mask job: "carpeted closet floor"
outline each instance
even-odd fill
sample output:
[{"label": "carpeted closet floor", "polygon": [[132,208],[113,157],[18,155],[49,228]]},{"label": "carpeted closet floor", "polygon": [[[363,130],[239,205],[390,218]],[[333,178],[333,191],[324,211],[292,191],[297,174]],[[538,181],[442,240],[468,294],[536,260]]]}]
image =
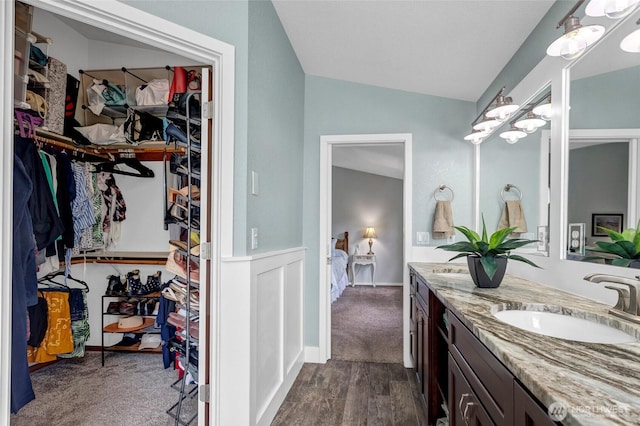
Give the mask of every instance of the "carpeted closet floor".
[{"label": "carpeted closet floor", "polygon": [[[178,401],[178,391],[169,386],[177,379],[177,372],[172,369],[163,369],[162,356],[158,354],[144,354],[117,352],[107,352],[105,366],[101,366],[100,352],[87,352],[84,358],[61,361],[31,373],[36,399],[25,406],[16,414],[11,416],[10,423],[17,426],[26,425],[33,426],[46,425],[64,426],[141,425],[174,425],[174,420],[165,411]],[[184,399],[182,420],[187,420],[197,413],[197,397]]]},{"label": "carpeted closet floor", "polygon": [[378,287],[360,286],[346,288],[340,298],[332,304],[331,322],[332,328],[332,340],[331,349],[332,359],[339,360],[375,362],[380,363],[403,363],[402,338],[402,287]]}]

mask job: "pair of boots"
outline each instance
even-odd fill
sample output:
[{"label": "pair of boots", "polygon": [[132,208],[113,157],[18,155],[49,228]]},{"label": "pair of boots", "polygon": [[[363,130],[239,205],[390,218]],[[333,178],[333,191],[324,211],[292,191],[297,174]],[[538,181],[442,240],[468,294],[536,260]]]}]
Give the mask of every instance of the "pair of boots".
[{"label": "pair of boots", "polygon": [[160,290],[162,285],[161,280],[161,271],[157,271],[155,274],[148,276],[145,284],[143,284],[140,278],[140,271],[137,269],[127,273],[125,282],[123,283],[120,276],[112,275],[107,277],[108,281],[108,285],[106,293],[108,295],[124,295],[128,296],[137,295],[146,295]]}]

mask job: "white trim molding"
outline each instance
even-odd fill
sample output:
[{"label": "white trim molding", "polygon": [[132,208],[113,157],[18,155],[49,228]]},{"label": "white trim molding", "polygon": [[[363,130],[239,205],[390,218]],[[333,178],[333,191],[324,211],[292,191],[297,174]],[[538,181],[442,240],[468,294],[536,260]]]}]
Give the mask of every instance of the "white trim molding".
[{"label": "white trim molding", "polygon": [[[233,182],[235,83],[235,47],[115,0],[23,0],[35,7],[106,30],[193,60],[212,67],[213,73],[214,113],[212,130],[211,171],[210,187],[213,207],[210,212],[212,255],[210,273],[210,294],[209,365],[211,383],[208,400],[199,402],[198,424],[220,425],[218,416],[220,404],[219,396],[226,391],[221,389],[217,378],[219,370],[218,337],[220,333],[219,308],[222,303],[219,292],[220,272],[220,257],[232,254],[233,234]],[[13,74],[14,1],[3,1],[0,7],[0,19],[3,35],[0,51],[3,59],[0,71],[0,94],[3,104],[0,114],[0,129],[4,141],[11,141],[13,137]],[[3,143],[0,164],[0,175],[2,179],[0,191],[0,206],[5,213],[0,220],[0,232],[1,238],[0,275],[4,282],[11,282],[11,242],[13,154],[12,143]],[[10,416],[10,314],[11,299],[10,286],[1,286],[0,294],[0,424],[8,423]]]},{"label": "white trim molding", "polygon": [[[317,355],[317,362],[324,363],[331,357],[331,298],[329,262],[330,258],[331,224],[331,214],[332,210],[331,189],[332,147],[340,145],[371,145],[404,144],[403,207],[403,266],[409,257],[412,245],[412,218],[413,214],[412,205],[413,190],[412,175],[412,134],[408,133],[401,134],[364,134],[342,135],[325,135],[320,137],[320,203],[323,207],[320,212],[319,237],[319,298],[319,345]],[[411,366],[410,356],[409,321],[407,313],[409,309],[408,267],[403,267],[403,357],[405,366]],[[315,348],[308,348],[309,355],[316,355]],[[306,360],[311,361],[310,357]]]}]

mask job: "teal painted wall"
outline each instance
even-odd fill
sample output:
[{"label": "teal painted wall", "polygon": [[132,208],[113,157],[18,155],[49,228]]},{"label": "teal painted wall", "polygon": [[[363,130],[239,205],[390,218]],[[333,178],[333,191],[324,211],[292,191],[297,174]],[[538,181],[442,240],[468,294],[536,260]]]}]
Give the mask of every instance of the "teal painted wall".
[{"label": "teal painted wall", "polygon": [[570,128],[579,129],[622,128],[640,128],[640,66],[571,81],[570,100]]},{"label": "teal painted wall", "polygon": [[431,231],[435,203],[432,192],[441,184],[446,184],[454,189],[456,196],[453,206],[454,220],[456,224],[470,224],[472,220],[473,150],[471,144],[463,140],[462,135],[475,115],[475,105],[472,103],[352,83],[307,75],[305,86],[305,111],[303,197],[303,241],[307,251],[305,299],[305,344],[316,347],[319,341],[318,332],[319,304],[318,298],[319,284],[319,220],[320,203],[325,202],[319,199],[319,170],[320,136],[335,134],[413,133],[413,235],[406,235],[415,243],[415,231]]},{"label": "teal painted wall", "polygon": [[[270,1],[263,0],[255,1],[238,0],[228,1],[179,1],[121,0],[127,4],[235,46],[236,54],[234,196],[234,256],[300,246],[302,242],[301,213],[304,85],[304,74]],[[257,197],[250,194],[248,177],[252,169],[260,175],[260,193]],[[254,251],[250,250],[249,231],[251,227],[259,227],[259,249]]]},{"label": "teal painted wall", "polygon": [[[250,1],[249,6],[249,30],[248,145],[247,172],[256,171],[259,176],[259,195],[247,195],[246,241],[247,253],[255,253],[302,246],[302,170],[304,115],[304,73],[286,35],[273,6],[270,1]],[[253,227],[258,228],[258,250],[251,250],[250,231]]]}]

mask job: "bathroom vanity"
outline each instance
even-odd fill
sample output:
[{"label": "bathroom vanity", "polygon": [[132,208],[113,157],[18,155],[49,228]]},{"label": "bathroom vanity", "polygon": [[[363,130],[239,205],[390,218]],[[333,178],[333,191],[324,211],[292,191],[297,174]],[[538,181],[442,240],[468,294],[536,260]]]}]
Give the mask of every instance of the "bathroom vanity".
[{"label": "bathroom vanity", "polygon": [[[482,289],[475,287],[464,264],[446,263],[410,263],[410,319],[411,353],[429,424],[435,424],[438,418],[448,415],[451,425],[543,425],[562,424],[573,425],[640,424],[640,326],[608,314],[609,306],[541,284],[507,275],[498,289]],[[591,343],[558,338],[523,330],[499,320],[495,314],[506,310],[537,311],[581,319],[624,332],[629,338],[627,343]]]}]

